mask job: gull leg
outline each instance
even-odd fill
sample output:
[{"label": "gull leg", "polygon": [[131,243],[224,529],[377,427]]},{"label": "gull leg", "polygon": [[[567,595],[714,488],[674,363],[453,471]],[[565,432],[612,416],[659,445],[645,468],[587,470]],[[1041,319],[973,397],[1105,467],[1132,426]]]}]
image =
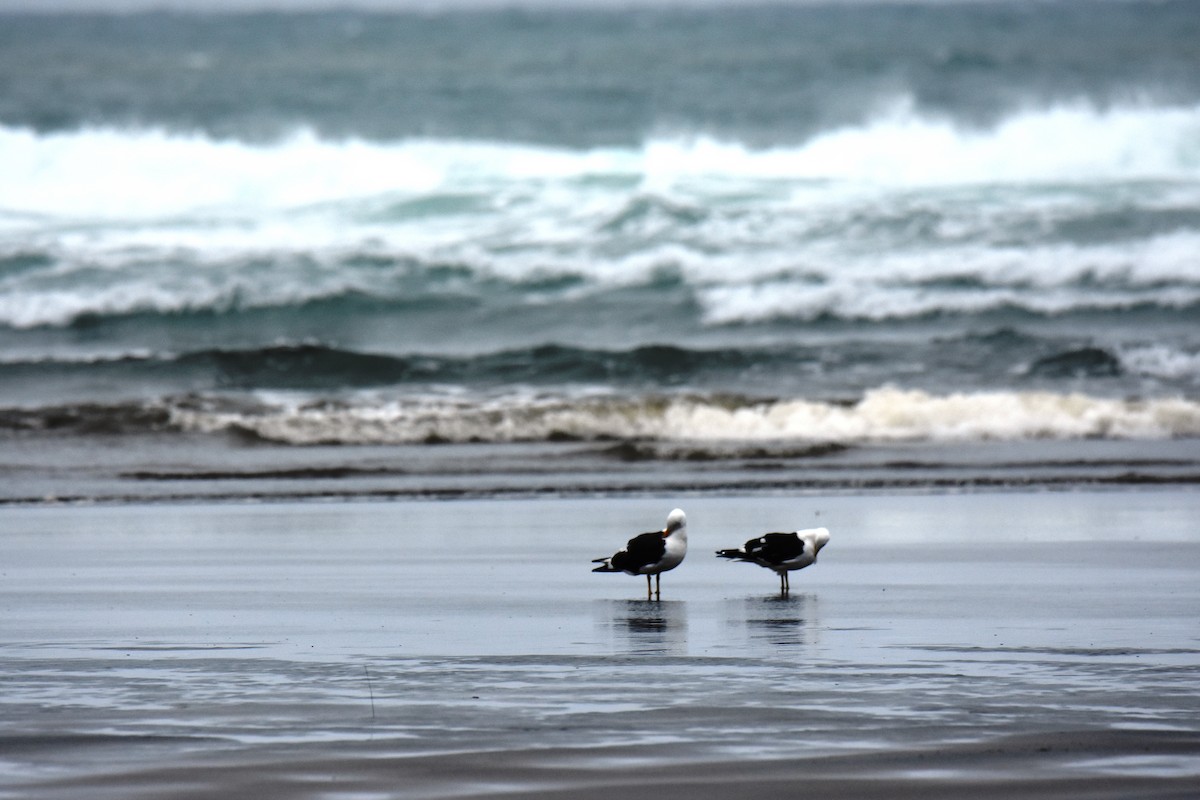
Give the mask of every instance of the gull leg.
[{"label": "gull leg", "polygon": [[656,581],[655,594],[655,598],[656,600],[660,599],[661,581],[661,573],[657,573],[655,577]]},{"label": "gull leg", "polygon": [[647,582],[647,592],[648,594],[647,599],[649,600],[653,598],[652,582],[651,575],[647,574],[646,576]]}]

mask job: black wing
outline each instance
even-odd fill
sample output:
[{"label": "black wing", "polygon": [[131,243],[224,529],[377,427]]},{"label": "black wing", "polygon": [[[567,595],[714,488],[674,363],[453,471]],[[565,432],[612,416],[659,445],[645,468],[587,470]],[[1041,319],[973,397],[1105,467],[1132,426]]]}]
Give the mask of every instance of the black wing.
[{"label": "black wing", "polygon": [[623,571],[635,571],[648,565],[654,564],[661,560],[666,550],[665,540],[661,532],[657,531],[640,534],[630,540],[625,548],[613,556],[611,560],[612,566]]},{"label": "black wing", "polygon": [[805,544],[795,533],[768,533],[756,539],[748,541],[744,547],[747,554],[752,558],[774,564],[779,564],[798,557],[804,552]]}]

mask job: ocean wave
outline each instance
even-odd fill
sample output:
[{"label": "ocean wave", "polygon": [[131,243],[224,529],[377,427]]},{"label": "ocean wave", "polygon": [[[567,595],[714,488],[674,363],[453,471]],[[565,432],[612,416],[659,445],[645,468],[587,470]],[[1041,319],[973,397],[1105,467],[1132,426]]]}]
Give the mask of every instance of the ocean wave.
[{"label": "ocean wave", "polygon": [[995,393],[934,395],[919,391],[878,389],[851,405],[803,400],[747,402],[734,399],[654,397],[631,401],[610,398],[582,401],[541,400],[515,403],[499,402],[483,405],[442,402],[360,408],[297,408],[261,416],[176,409],[172,419],[185,430],[210,431],[233,429],[251,432],[266,440],[292,444],[505,441],[539,441],[561,439],[741,440],[800,440],[843,443],[894,441],[949,441],[1097,438],[1164,438],[1200,436],[1200,404],[1182,399],[1123,401],[1068,394],[1001,392]]},{"label": "ocean wave", "polygon": [[[1044,316],[1147,308],[1177,314],[1200,306],[1200,280],[1193,255],[1200,250],[1200,231],[1182,231],[1146,239],[1099,245],[1035,244],[1022,248],[971,243],[911,250],[859,252],[861,244],[777,240],[743,251],[733,242],[717,253],[670,244],[605,259],[582,244],[556,256],[539,248],[487,253],[465,243],[457,253],[436,248],[425,257],[369,242],[360,247],[291,251],[271,248],[228,253],[217,250],[122,248],[113,253],[81,252],[4,258],[0,245],[0,325],[17,329],[55,327],[144,316],[226,315],[278,310],[302,316],[369,311],[400,314],[417,308],[458,314],[465,305],[517,312],[555,304],[598,302],[631,290],[641,292],[666,315],[687,315],[710,327],[824,319],[866,321],[921,319],[943,315],[969,316],[1011,311]],[[5,271],[4,262],[32,264]]]},{"label": "ocean wave", "polygon": [[958,381],[974,387],[1018,384],[1022,390],[1072,385],[1086,380],[1109,391],[1149,391],[1154,395],[1200,387],[1200,354],[1194,347],[1158,345],[1101,346],[1002,330],[990,333],[967,334],[916,348],[911,342],[844,342],[838,345],[769,344],[700,348],[661,344],[612,349],[553,344],[492,350],[473,354],[371,352],[310,341],[238,348],[206,348],[179,353],[133,350],[126,352],[69,354],[61,356],[13,355],[0,357],[0,397],[35,397],[38,390],[25,391],[19,387],[54,386],[60,395],[74,391],[91,400],[101,391],[170,396],[186,392],[226,392],[287,391],[340,398],[361,390],[448,391],[494,395],[522,386],[545,392],[585,392],[703,391],[736,387],[741,394],[784,395],[803,387],[822,386],[826,394],[856,394],[863,380],[900,372],[913,376],[955,373]]},{"label": "ocean wave", "polygon": [[693,349],[669,345],[646,345],[624,350],[606,350],[551,344],[458,356],[431,353],[398,355],[360,351],[311,342],[244,348],[208,348],[178,354],[141,351],[107,355],[97,354],[62,357],[0,357],[0,378],[14,381],[77,378],[85,383],[117,379],[135,387],[156,384],[198,386],[215,390],[323,390],[335,392],[373,387],[407,385],[483,387],[509,385],[684,385],[708,376],[745,375],[765,370],[796,368],[815,359],[814,351],[804,348],[741,348]]},{"label": "ocean wave", "polygon": [[711,179],[710,190],[729,189],[729,182],[844,182],[908,186],[1196,179],[1200,174],[1200,107],[1125,106],[1100,110],[1084,103],[1017,112],[988,128],[974,128],[913,112],[911,102],[900,100],[894,108],[860,125],[829,130],[794,145],[760,148],[704,136],[651,139],[638,148],[611,147],[582,150],[513,143],[426,139],[377,142],[354,138],[330,139],[306,131],[266,144],[149,129],[89,128],[52,134],[0,125],[0,208],[10,212],[92,219],[163,218],[185,213],[277,210],[373,198],[421,198],[454,189],[516,192],[602,180],[637,186],[649,192]]},{"label": "ocean wave", "polygon": [[1145,179],[1171,179],[1196,176],[1200,170],[1200,107],[1119,107],[1101,111],[1084,103],[1018,112],[987,128],[967,129],[950,121],[921,117],[902,101],[894,110],[865,125],[827,132],[807,143],[799,152],[805,174],[814,177],[912,185],[982,183],[997,184]]},{"label": "ocean wave", "polygon": [[823,318],[876,321],[1014,310],[1043,315],[1149,307],[1175,312],[1200,305],[1195,257],[1200,238],[1200,108],[1058,108],[1018,113],[988,129],[970,129],[903,111],[787,147],[762,148],[705,138],[649,140],[639,147],[578,150],[519,144],[442,140],[375,141],[322,139],[309,132],[268,144],[139,130],[90,129],[47,134],[0,126],[0,325],[23,329],[146,315],[221,314],[366,302],[395,309],[442,303],[488,304],[507,313],[647,288],[713,327]]},{"label": "ocean wave", "polygon": [[241,398],[194,396],[145,404],[87,405],[36,410],[10,408],[0,413],[0,428],[115,433],[173,430],[207,434],[228,433],[286,445],[432,444],[478,442],[610,441],[723,442],[805,442],[849,446],[860,443],[1005,441],[1037,439],[1159,439],[1200,437],[1200,402],[1182,398],[1135,400],[1101,398],[1077,393],[1023,392],[1008,391],[940,394],[886,387],[872,390],[853,403],[800,399],[760,400],[727,396],[680,395],[610,396],[505,396],[488,400],[430,396],[403,400],[319,401],[275,397]]},{"label": "ocean wave", "polygon": [[1128,369],[1139,374],[1161,379],[1200,378],[1200,351],[1188,352],[1158,344],[1129,347],[1120,354],[1120,361]]},{"label": "ocean wave", "polygon": [[1149,307],[1181,311],[1200,305],[1200,274],[1196,269],[1195,253],[1200,251],[1200,231],[1180,231],[1112,244],[1032,243],[1023,247],[968,243],[915,252],[884,252],[869,254],[848,253],[836,268],[806,267],[742,281],[700,286],[698,297],[706,322],[713,325],[750,324],[776,320],[814,320],[823,318],[874,321],[911,319],[940,315],[975,315],[1008,310],[1047,316],[1092,311],[1118,311]]}]

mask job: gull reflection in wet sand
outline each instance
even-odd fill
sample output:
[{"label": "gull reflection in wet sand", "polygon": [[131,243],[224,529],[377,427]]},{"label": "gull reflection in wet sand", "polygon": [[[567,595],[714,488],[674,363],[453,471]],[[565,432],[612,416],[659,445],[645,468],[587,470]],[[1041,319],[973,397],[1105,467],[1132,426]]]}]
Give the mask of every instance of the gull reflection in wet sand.
[{"label": "gull reflection in wet sand", "polygon": [[681,601],[610,600],[602,602],[602,609],[597,618],[611,630],[615,645],[620,649],[638,653],[662,653],[680,655],[687,653],[688,636],[687,605]]},{"label": "gull reflection in wet sand", "polygon": [[754,644],[804,646],[814,644],[818,636],[819,628],[817,621],[819,609],[818,597],[810,594],[732,599],[727,602],[726,624],[731,628],[743,631],[747,641]]}]

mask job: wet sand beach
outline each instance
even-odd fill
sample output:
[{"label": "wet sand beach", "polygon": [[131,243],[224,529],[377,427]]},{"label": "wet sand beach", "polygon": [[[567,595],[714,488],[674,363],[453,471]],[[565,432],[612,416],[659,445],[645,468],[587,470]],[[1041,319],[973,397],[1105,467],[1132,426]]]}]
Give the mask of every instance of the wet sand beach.
[{"label": "wet sand beach", "polygon": [[[6,507],[0,541],[0,675],[0,796],[29,798],[690,797],[1194,797],[1200,789],[1200,536],[1200,494],[1186,490],[1151,490],[811,496],[669,497]],[[685,564],[664,576],[662,602],[646,602],[640,578],[588,573],[590,559],[610,553],[630,535],[659,525],[674,504],[689,511],[690,547]],[[834,536],[815,566],[793,575],[791,597],[780,598],[775,576],[756,566],[719,561],[712,553],[761,531],[826,524]]]}]

